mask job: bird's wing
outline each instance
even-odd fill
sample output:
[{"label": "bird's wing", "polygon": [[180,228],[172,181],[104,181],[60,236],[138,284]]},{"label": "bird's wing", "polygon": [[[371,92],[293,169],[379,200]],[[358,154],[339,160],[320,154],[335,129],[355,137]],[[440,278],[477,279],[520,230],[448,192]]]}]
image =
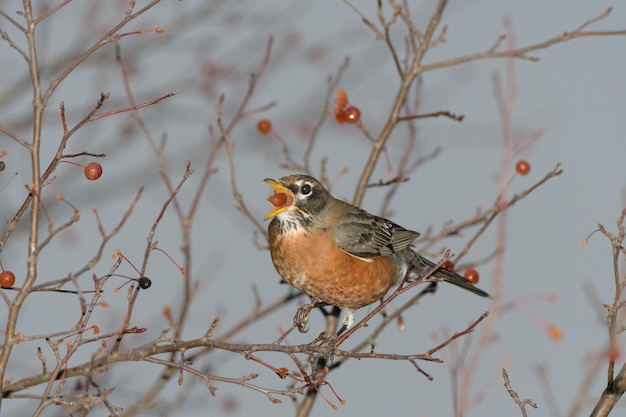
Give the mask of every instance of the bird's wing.
[{"label": "bird's wing", "polygon": [[342,216],[333,227],[334,240],[338,247],[345,252],[360,258],[370,258],[382,256],[389,256],[408,247],[419,235],[419,233],[408,230],[386,219],[371,214],[362,210],[354,208]]}]

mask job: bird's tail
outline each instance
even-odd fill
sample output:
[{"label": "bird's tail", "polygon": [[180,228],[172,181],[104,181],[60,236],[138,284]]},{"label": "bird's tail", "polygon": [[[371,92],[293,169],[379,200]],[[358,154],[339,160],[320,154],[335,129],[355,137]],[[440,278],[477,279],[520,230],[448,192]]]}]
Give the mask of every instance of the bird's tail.
[{"label": "bird's tail", "polygon": [[[477,287],[465,278],[454,272],[440,267],[431,276],[434,278],[441,278],[450,283],[483,297],[490,297],[490,295],[486,292]],[[434,268],[436,267],[436,264],[421,256],[417,255],[417,259],[414,260],[413,269],[421,278]]]}]

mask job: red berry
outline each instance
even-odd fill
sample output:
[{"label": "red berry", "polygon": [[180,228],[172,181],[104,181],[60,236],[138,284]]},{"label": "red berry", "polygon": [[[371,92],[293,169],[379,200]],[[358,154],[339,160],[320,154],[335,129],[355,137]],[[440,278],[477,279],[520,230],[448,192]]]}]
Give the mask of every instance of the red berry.
[{"label": "red berry", "polygon": [[465,272],[464,276],[467,280],[473,284],[477,284],[479,281],[479,275],[477,271],[473,269],[469,269]]},{"label": "red berry", "polygon": [[263,119],[258,122],[257,127],[257,128],[261,133],[266,134],[270,133],[272,129],[272,125],[270,121],[266,119]]},{"label": "red berry", "polygon": [[450,271],[454,271],[455,266],[453,262],[449,260],[445,260],[441,266],[441,267]]},{"label": "red berry", "polygon": [[340,109],[341,109],[347,105],[348,103],[348,97],[346,93],[343,89],[339,88],[337,91],[336,100],[335,99],[336,107]]},{"label": "red berry", "polygon": [[519,160],[521,161],[518,161],[515,168],[517,173],[523,176],[527,175],[529,173],[530,169],[530,165],[527,161],[523,160]]},{"label": "red berry", "polygon": [[551,339],[555,341],[560,341],[562,338],[562,330],[557,326],[553,325],[549,325],[547,328],[548,333]]},{"label": "red berry", "polygon": [[12,288],[15,283],[15,276],[13,272],[9,271],[4,271],[0,273],[0,287],[5,288]]},{"label": "red berry", "polygon": [[[621,351],[617,348],[611,349],[608,353],[609,360],[614,361],[616,361],[621,360],[622,356],[622,355]],[[550,331],[549,329],[549,333],[550,333],[552,338],[555,339],[555,337],[552,337],[552,333],[554,333],[554,331]]]},{"label": "red berry", "polygon": [[90,162],[85,166],[84,171],[85,176],[88,180],[93,181],[94,181],[100,178],[103,172],[103,168],[102,168],[101,164],[100,164],[96,162]]},{"label": "red berry", "polygon": [[289,373],[288,369],[283,367],[275,370],[276,374],[282,379],[285,379],[286,377]]},{"label": "red berry", "polygon": [[359,121],[361,113],[359,109],[355,106],[351,106],[346,108],[343,112],[343,118],[345,122],[350,123],[355,123]]},{"label": "red berry", "polygon": [[274,206],[279,207],[283,206],[287,203],[288,197],[285,193],[277,193],[267,198],[269,199],[266,199],[274,205]]}]

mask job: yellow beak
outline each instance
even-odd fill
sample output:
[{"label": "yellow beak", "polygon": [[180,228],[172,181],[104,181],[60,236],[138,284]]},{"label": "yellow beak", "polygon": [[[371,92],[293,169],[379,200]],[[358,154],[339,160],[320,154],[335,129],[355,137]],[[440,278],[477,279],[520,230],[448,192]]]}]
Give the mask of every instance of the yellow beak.
[{"label": "yellow beak", "polygon": [[285,211],[294,204],[295,199],[292,191],[288,188],[274,180],[268,178],[263,181],[271,186],[275,193],[274,195],[270,196],[267,200],[273,204],[274,208],[269,212],[268,212],[264,218],[265,221]]}]

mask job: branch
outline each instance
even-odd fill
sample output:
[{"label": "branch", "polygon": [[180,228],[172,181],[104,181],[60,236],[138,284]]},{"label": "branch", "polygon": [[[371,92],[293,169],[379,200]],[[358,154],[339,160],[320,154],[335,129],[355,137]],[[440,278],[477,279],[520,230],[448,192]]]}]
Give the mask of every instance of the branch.
[{"label": "branch", "polygon": [[507,391],[511,397],[518,406],[519,407],[523,417],[529,417],[524,406],[528,405],[536,409],[537,409],[537,405],[532,400],[528,399],[520,400],[519,395],[513,389],[510,384],[510,380],[505,368],[502,369],[502,374],[504,381],[504,385]]}]

